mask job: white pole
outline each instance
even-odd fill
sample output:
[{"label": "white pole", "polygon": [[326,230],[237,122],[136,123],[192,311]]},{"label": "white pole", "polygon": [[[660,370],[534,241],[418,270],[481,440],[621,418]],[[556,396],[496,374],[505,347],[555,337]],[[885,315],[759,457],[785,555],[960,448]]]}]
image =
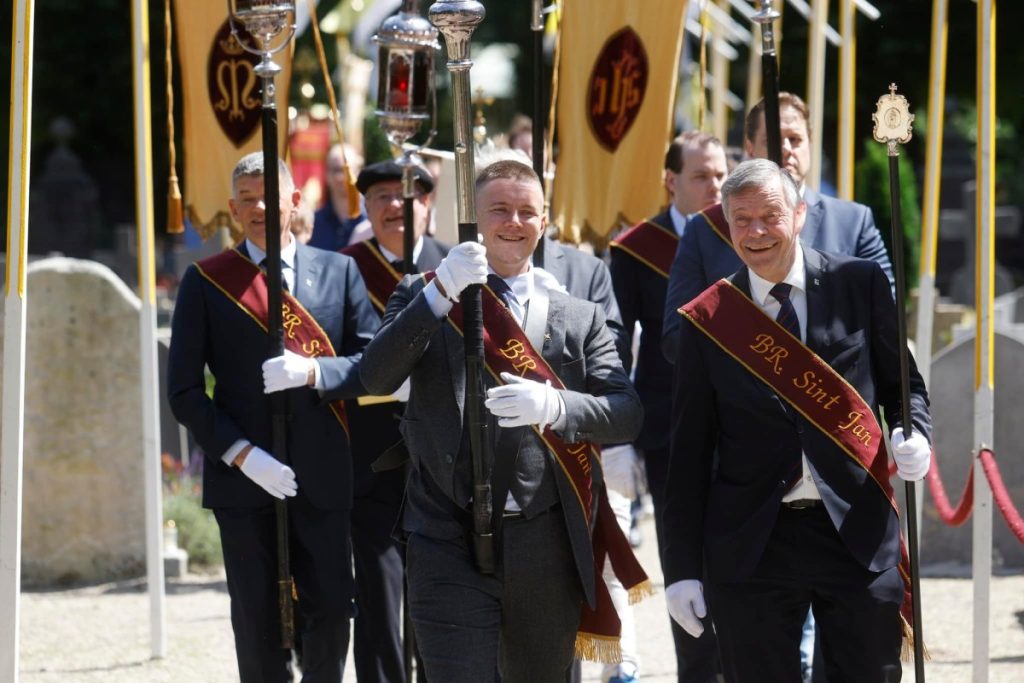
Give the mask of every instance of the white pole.
[{"label": "white pole", "polygon": [[730,74],[730,63],[723,50],[727,47],[723,36],[723,31],[719,30],[712,42],[711,70],[714,86],[711,90],[711,110],[713,126],[713,134],[720,140],[725,141],[727,137],[729,112],[726,103]]},{"label": "white pole", "polygon": [[809,40],[807,88],[812,143],[811,158],[811,166],[805,178],[806,184],[817,191],[820,187],[822,152],[825,73],[824,73],[826,45],[825,30],[827,26],[828,0],[813,0]]},{"label": "white pole", "polygon": [[140,319],[140,347],[143,427],[143,441],[147,580],[150,599],[151,654],[153,658],[164,658],[166,651],[163,548],[163,529],[158,392],[159,388],[156,337],[155,292],[155,266],[153,236],[152,159],[150,113],[150,64],[147,3],[143,0],[132,0],[132,31],[135,157],[136,211],[138,237],[138,275],[141,304]]},{"label": "white pole", "polygon": [[[995,28],[996,0],[977,0],[977,121],[976,260],[975,304],[976,308],[974,426],[974,442],[979,450],[985,448],[994,449],[994,336],[993,319],[994,285],[995,131]],[[979,458],[974,459],[974,498],[972,552],[973,596],[973,682],[980,683],[988,682],[990,614],[990,585],[992,565],[992,495]]]},{"label": "white pole", "polygon": [[0,680],[17,683],[19,676],[20,581],[21,558],[25,350],[28,214],[31,149],[31,120],[33,33],[33,0],[16,0],[13,6],[9,171],[5,289],[2,407],[2,441],[0,445],[0,615]]},{"label": "white pole", "polygon": [[[852,201],[854,197],[855,117],[856,37],[856,9],[854,0],[840,0],[840,31],[842,38],[842,44],[840,48],[839,85],[838,147],[837,162],[837,193],[839,198]],[[821,131],[815,131],[815,140],[821,136]]]}]

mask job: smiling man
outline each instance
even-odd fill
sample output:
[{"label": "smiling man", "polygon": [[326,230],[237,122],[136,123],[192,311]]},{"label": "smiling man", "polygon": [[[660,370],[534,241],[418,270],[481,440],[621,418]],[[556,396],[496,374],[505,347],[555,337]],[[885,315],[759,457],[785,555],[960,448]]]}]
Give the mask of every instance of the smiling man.
[{"label": "smiling man", "polygon": [[806,223],[806,208],[791,177],[771,161],[760,159],[740,163],[723,186],[723,207],[732,242],[743,265],[730,278],[719,281],[681,309],[680,341],[673,384],[672,431],[664,519],[666,600],[673,618],[695,638],[705,629],[701,621],[710,606],[727,682],[800,681],[800,633],[811,605],[822,633],[825,675],[831,683],[880,683],[900,680],[901,614],[909,620],[912,609],[904,584],[899,521],[888,473],[888,459],[878,415],[894,428],[891,439],[898,475],[909,482],[924,478],[930,463],[928,400],[923,381],[911,361],[910,382],[913,434],[905,439],[901,422],[896,313],[885,274],[876,262],[824,253],[801,245],[798,238]]},{"label": "smiling man", "polygon": [[[391,393],[409,376],[412,387],[401,427],[413,463],[401,525],[407,537],[407,566],[410,613],[429,680],[475,683],[494,679],[498,670],[504,680],[563,683],[578,644],[593,639],[599,624],[581,625],[581,606],[595,607],[603,585],[595,569],[591,534],[609,534],[620,542],[611,552],[619,570],[643,584],[628,545],[614,521],[595,515],[604,498],[597,444],[629,442],[639,430],[643,411],[623,369],[600,307],[568,296],[551,275],[531,264],[531,255],[546,226],[540,182],[530,166],[518,161],[500,161],[487,166],[477,179],[477,212],[482,243],[464,242],[454,247],[432,274],[404,278],[389,301],[380,331],[368,347],[360,373],[372,393]],[[487,344],[489,434],[495,438],[492,478],[497,559],[495,575],[481,575],[474,562],[470,537],[473,485],[465,401],[465,353],[461,328],[461,293],[470,284],[487,284],[482,293]],[[606,619],[611,604],[602,601],[595,618],[607,628]]]}]

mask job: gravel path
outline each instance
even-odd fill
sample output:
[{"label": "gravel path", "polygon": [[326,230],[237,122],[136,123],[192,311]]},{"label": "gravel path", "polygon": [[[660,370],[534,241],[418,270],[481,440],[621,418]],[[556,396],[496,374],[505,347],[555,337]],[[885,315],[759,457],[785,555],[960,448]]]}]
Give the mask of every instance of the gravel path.
[{"label": "gravel path", "polygon": [[[237,681],[225,581],[219,575],[192,575],[168,582],[166,605],[167,657],[157,660],[150,658],[149,602],[143,581],[123,582],[63,591],[25,593],[22,597],[21,648],[20,652],[21,680],[25,683],[229,683]],[[970,683],[972,674],[972,584],[968,578],[927,578],[923,580],[925,637],[933,658],[926,668],[931,683]],[[1024,683],[1024,573],[992,578],[990,676],[991,683]],[[659,573],[652,572],[660,593],[637,606],[644,683],[675,683],[674,658]],[[646,540],[640,551],[640,560],[650,572],[655,565],[653,522],[646,520],[642,527]],[[599,666],[586,663],[583,676],[586,681],[599,681]],[[913,681],[913,666],[906,666],[904,681]],[[345,681],[356,680],[350,666]]]}]

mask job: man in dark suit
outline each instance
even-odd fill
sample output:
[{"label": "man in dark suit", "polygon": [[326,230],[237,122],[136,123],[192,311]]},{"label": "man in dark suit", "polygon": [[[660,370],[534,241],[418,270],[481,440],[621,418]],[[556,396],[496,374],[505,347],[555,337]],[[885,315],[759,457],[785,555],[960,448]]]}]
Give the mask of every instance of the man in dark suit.
[{"label": "man in dark suit", "polygon": [[925,386],[912,363],[910,378],[913,435],[904,440],[901,418],[896,316],[887,278],[876,262],[822,253],[797,241],[807,213],[792,178],[767,159],[740,163],[723,186],[723,204],[732,242],[745,265],[726,281],[717,283],[685,306],[674,379],[671,453],[664,520],[666,597],[672,616],[693,635],[700,634],[708,596],[728,682],[800,682],[800,629],[811,605],[821,631],[826,676],[831,683],[899,681],[902,609],[906,616],[898,518],[888,479],[888,458],[876,417],[881,409],[889,426],[898,473],[905,481],[922,479],[928,470],[930,420]]},{"label": "man in dark suit", "polygon": [[[783,166],[797,184],[806,207],[806,221],[801,236],[802,243],[818,250],[873,260],[881,266],[889,280],[893,282],[891,264],[869,206],[825,196],[805,185],[804,178],[810,167],[810,135],[808,106],[796,95],[784,91],[779,97]],[[664,322],[662,348],[667,359],[674,362],[680,319],[676,310],[714,282],[735,272],[742,264],[729,242],[729,233],[719,204],[706,208],[689,219],[680,241],[671,269],[663,318]],[[745,123],[745,151],[750,158],[768,158],[767,135],[764,120],[764,100],[760,100],[748,113]]]},{"label": "man in dark suit", "polygon": [[[655,525],[659,549],[664,547],[662,522],[668,455],[672,370],[661,351],[662,325],[669,266],[687,217],[705,207],[719,202],[721,186],[727,174],[727,161],[721,142],[711,134],[690,131],[678,137],[670,144],[665,157],[665,186],[673,200],[665,211],[623,233],[611,243],[611,274],[624,325],[630,332],[638,321],[642,328],[634,376],[634,384],[644,406],[645,423],[636,444],[644,458],[647,481],[655,512]],[[698,640],[690,636],[677,624],[670,619],[676,654],[677,679],[681,683],[714,683],[720,668],[713,630],[708,628]],[[628,350],[623,360],[628,372],[633,363],[632,354]]]},{"label": "man in dark suit", "polygon": [[[394,391],[409,376],[412,388],[401,428],[413,462],[402,521],[408,539],[407,560],[410,606],[419,646],[430,680],[474,683],[494,679],[498,669],[504,681],[562,682],[573,658],[582,604],[592,604],[598,592],[589,527],[594,503],[600,500],[600,465],[593,452],[580,444],[630,441],[639,429],[643,411],[626,377],[599,307],[567,296],[549,274],[530,266],[531,255],[546,225],[540,181],[526,164],[505,161],[489,165],[477,180],[477,205],[482,244],[467,241],[453,248],[430,278],[405,278],[390,299],[380,332],[367,348],[361,372],[369,389],[377,395]],[[464,427],[465,349],[457,323],[459,296],[467,285],[485,283],[485,326],[495,335],[499,329],[527,338],[533,350],[523,355],[523,342],[502,345],[505,359],[515,358],[524,372],[547,365],[564,389],[507,372],[497,373],[501,384],[488,390],[487,410],[498,420],[489,433],[495,437],[495,468],[508,467],[508,493],[493,492],[499,519],[496,573],[484,576],[475,566],[470,543],[472,481],[468,429]],[[579,452],[570,463],[555,453],[560,444]],[[507,316],[496,300],[499,296],[508,307]]]},{"label": "man in dark suit", "polygon": [[[407,390],[394,397],[374,397],[370,400],[347,402],[351,430],[355,483],[352,516],[352,536],[357,614],[354,623],[354,660],[358,682],[401,683],[405,681],[401,627],[401,609],[404,580],[404,562],[400,548],[392,535],[398,517],[405,484],[404,471],[400,466],[379,472],[370,470],[374,461],[401,441],[399,426]],[[404,242],[402,167],[390,160],[368,166],[360,172],[356,186],[364,197],[374,237],[346,248],[341,252],[353,258],[359,267],[378,315],[383,315],[385,306],[403,272]],[[435,183],[427,170],[415,166],[416,197],[413,203],[414,263],[419,273],[436,269],[449,248],[425,234],[430,215],[429,195]]]},{"label": "man in dark suit", "polygon": [[[343,412],[336,400],[365,394],[357,367],[362,351],[379,325],[354,262],[348,257],[300,245],[289,233],[290,214],[301,198],[284,163],[280,170],[280,212],[286,336],[286,354],[266,360],[270,341],[266,333],[267,283],[260,266],[266,251],[262,153],[244,156],[234,169],[230,212],[245,230],[246,240],[237,247],[192,265],[183,276],[175,307],[168,367],[168,395],[175,417],[191,430],[206,456],[203,478],[203,504],[214,511],[221,535],[241,682],[291,682],[290,653],[281,648],[278,606],[275,499],[288,499],[291,566],[298,596],[303,682],[340,683],[347,653],[352,596],[349,515],[352,499],[352,465]],[[266,393],[285,391],[288,405],[287,456],[271,452],[271,408]],[[212,398],[207,395],[204,368],[208,367],[215,380]]]}]

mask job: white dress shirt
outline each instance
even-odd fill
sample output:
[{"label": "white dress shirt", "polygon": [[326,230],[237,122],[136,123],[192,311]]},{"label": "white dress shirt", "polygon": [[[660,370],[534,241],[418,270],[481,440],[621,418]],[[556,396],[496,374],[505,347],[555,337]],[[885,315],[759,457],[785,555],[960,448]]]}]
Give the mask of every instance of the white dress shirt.
[{"label": "white dress shirt", "polygon": [[[804,262],[803,248],[798,243],[793,264],[783,281],[792,286],[789,298],[794,308],[799,325],[801,341],[806,341],[807,317],[806,276]],[[757,306],[772,319],[776,318],[782,305],[769,293],[775,283],[767,281],[748,269],[752,299]],[[802,453],[802,478],[783,496],[783,502],[807,499],[820,499],[821,497],[810,470],[806,454]]]},{"label": "white dress shirt", "polygon": [[[394,254],[387,249],[378,241],[378,245],[382,254],[389,262],[401,261],[404,259]],[[422,251],[423,245],[423,240],[421,236],[417,240],[414,246],[413,253],[413,264],[417,261]]]}]

